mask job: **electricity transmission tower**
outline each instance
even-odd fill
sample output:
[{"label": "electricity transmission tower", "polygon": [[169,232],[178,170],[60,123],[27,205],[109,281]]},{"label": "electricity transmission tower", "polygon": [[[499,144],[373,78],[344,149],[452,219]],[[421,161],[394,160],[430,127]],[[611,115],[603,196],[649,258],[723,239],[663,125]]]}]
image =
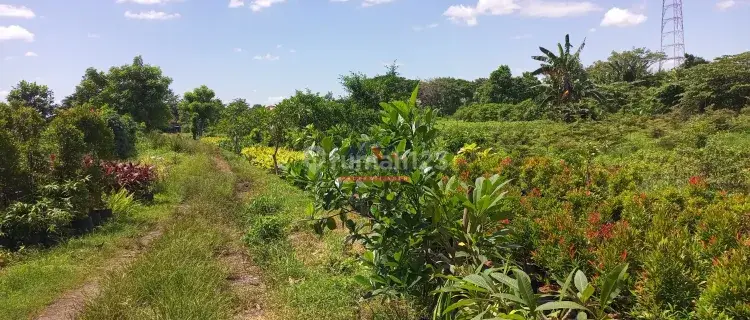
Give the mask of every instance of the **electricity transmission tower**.
[{"label": "electricity transmission tower", "polygon": [[661,50],[667,57],[658,64],[661,71],[667,62],[671,61],[672,67],[676,67],[682,64],[685,59],[685,48],[684,37],[682,0],[662,0],[663,4],[662,9],[661,44]]}]

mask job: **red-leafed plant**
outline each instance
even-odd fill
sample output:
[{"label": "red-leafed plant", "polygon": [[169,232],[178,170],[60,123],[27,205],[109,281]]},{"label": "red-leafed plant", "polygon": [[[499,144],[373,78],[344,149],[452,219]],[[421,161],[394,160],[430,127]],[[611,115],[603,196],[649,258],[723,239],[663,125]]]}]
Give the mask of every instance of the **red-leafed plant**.
[{"label": "red-leafed plant", "polygon": [[152,166],[140,164],[135,164],[131,162],[103,162],[102,166],[105,176],[109,179],[111,187],[118,189],[124,189],[133,194],[137,197],[141,197],[151,192],[153,185],[157,178],[156,169]]}]

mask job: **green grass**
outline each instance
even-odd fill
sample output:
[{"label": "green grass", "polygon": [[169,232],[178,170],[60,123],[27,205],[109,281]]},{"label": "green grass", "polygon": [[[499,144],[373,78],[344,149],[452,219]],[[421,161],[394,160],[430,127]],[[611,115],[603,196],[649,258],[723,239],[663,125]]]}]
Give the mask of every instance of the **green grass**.
[{"label": "green grass", "polygon": [[[264,271],[264,279],[269,287],[269,301],[274,319],[357,319],[358,301],[365,289],[352,280],[354,274],[362,271],[355,261],[355,256],[343,246],[345,233],[331,232],[320,238],[312,234],[311,229],[298,222],[305,218],[305,208],[311,200],[303,192],[277,177],[268,173],[263,169],[251,166],[246,160],[231,155],[227,155],[230,164],[239,179],[250,182],[251,201],[256,198],[269,199],[275,198],[283,204],[281,210],[272,214],[279,216],[291,224],[287,227],[288,236],[276,241],[249,244],[254,260]],[[256,225],[249,222],[260,218],[251,214],[244,217],[248,227]]]},{"label": "green grass", "polygon": [[23,253],[0,272],[0,319],[21,319],[37,312],[64,292],[82,284],[85,279],[105,268],[104,262],[126,247],[132,246],[134,239],[152,226],[155,221],[166,215],[170,208],[170,202],[164,203],[146,208],[129,219],[123,219],[106,225],[89,236],[72,239],[52,249]]},{"label": "green grass", "polygon": [[168,223],[169,227],[150,249],[122,274],[113,274],[103,282],[101,295],[87,304],[82,318],[87,319],[226,319],[231,316],[234,306],[234,298],[227,285],[226,278],[227,272],[216,257],[232,240],[224,230],[224,225],[231,221],[237,206],[233,193],[234,179],[232,173],[218,172],[209,154],[200,153],[185,157],[185,161],[170,170],[166,190],[179,195],[185,201],[179,210]]}]

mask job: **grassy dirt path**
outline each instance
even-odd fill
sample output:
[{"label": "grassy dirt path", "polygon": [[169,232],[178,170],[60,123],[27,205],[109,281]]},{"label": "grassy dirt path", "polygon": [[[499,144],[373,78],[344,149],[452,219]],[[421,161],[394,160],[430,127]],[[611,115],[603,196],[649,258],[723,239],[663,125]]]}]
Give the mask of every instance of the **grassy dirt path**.
[{"label": "grassy dirt path", "polygon": [[[56,320],[73,319],[78,318],[84,306],[86,301],[99,294],[100,290],[100,278],[89,278],[83,285],[73,290],[66,292],[59,298],[45,308],[35,319],[40,320]],[[117,272],[131,264],[137,257],[141,253],[148,248],[151,243],[162,234],[161,227],[154,229],[137,239],[135,247],[118,253],[115,257],[109,259],[104,262],[104,272],[109,273]]]},{"label": "grassy dirt path", "polygon": [[183,196],[184,211],[176,213],[166,221],[163,235],[154,241],[153,245],[122,271],[110,273],[102,282],[99,295],[87,301],[79,318],[84,319],[265,319],[264,294],[265,288],[259,268],[254,265],[242,240],[242,223],[238,223],[243,207],[241,188],[242,184],[224,159],[212,152],[194,154],[172,172],[172,187]]}]

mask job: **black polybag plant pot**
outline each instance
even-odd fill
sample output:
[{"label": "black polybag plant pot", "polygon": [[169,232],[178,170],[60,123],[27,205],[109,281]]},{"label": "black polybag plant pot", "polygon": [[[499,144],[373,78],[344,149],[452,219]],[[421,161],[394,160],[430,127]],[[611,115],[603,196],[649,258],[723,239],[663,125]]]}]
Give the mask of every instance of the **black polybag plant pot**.
[{"label": "black polybag plant pot", "polygon": [[154,193],[151,192],[147,193],[146,193],[140,196],[141,200],[148,202],[152,202],[154,199]]},{"label": "black polybag plant pot", "polygon": [[91,217],[87,216],[85,217],[79,218],[72,221],[72,226],[74,230],[75,230],[77,234],[83,234],[88,233],[92,231],[94,227]]},{"label": "black polybag plant pot", "polygon": [[12,240],[8,238],[3,236],[0,236],[0,248],[9,249],[13,248],[15,246]]},{"label": "black polybag plant pot", "polygon": [[113,214],[112,209],[101,209],[103,210],[98,210],[100,214],[102,222],[106,221],[113,217]]},{"label": "black polybag plant pot", "polygon": [[89,217],[91,218],[93,226],[98,226],[102,224],[102,219],[99,211],[97,210],[93,210],[89,212]]}]

